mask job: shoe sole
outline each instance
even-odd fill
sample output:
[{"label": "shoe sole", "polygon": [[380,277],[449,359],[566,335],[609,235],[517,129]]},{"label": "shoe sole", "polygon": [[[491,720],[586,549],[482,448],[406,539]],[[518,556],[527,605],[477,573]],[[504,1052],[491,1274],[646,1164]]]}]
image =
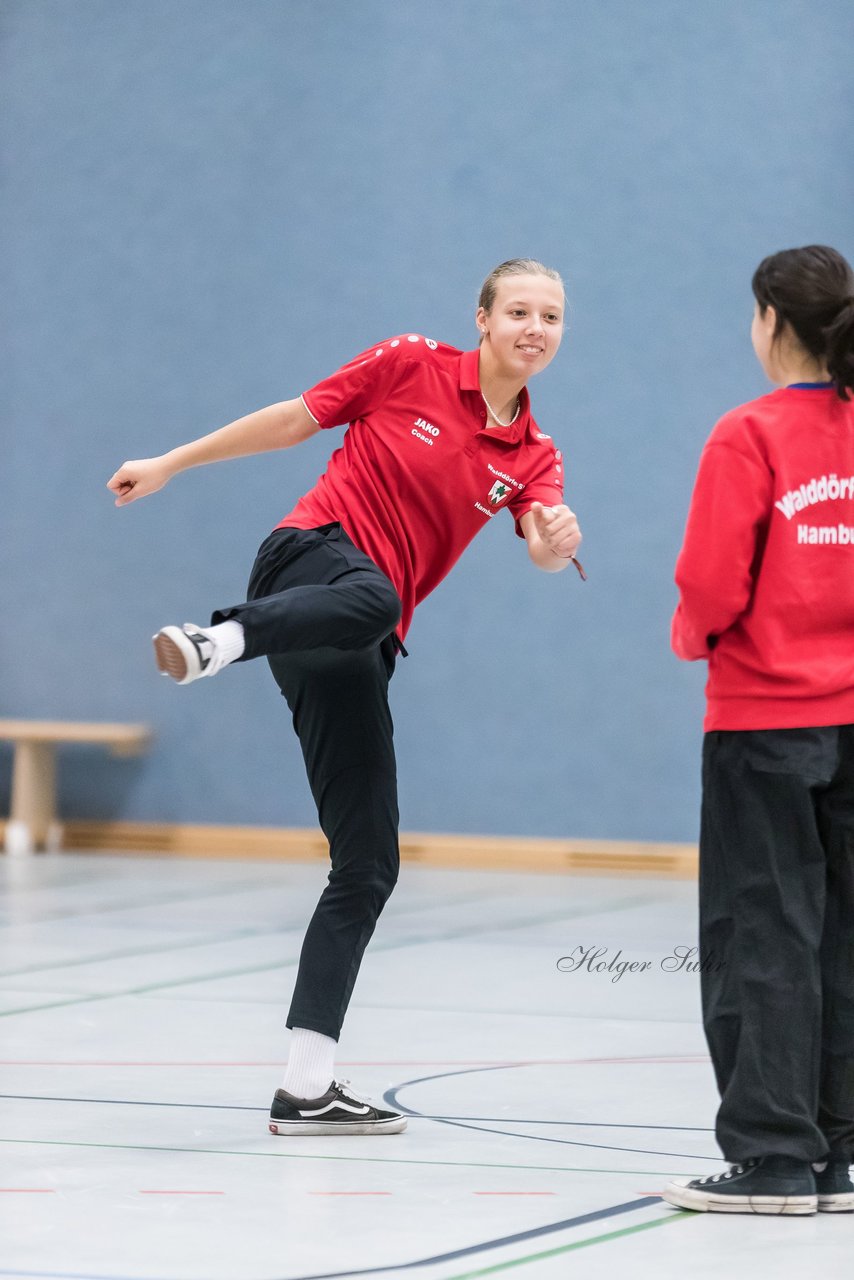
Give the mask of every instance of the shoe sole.
[{"label": "shoe sole", "polygon": [[687,1187],[676,1190],[665,1189],[661,1197],[669,1204],[675,1207],[703,1212],[736,1213],[747,1213],[780,1216],[804,1216],[816,1214],[818,1208],[816,1195],[792,1196],[735,1196],[725,1196],[693,1191]]},{"label": "shoe sole", "polygon": [[189,671],[187,659],[176,641],[165,632],[161,630],[153,639],[156,660],[159,671],[179,683],[187,682]]},{"label": "shoe sole", "polygon": [[271,1119],[268,1126],[270,1133],[280,1136],[351,1136],[398,1133],[404,1131],[407,1125],[406,1116],[383,1121],[338,1121],[324,1122],[316,1121],[296,1122]]},{"label": "shoe sole", "polygon": [[854,1192],[822,1196],[818,1195],[818,1212],[831,1213],[854,1213]]}]

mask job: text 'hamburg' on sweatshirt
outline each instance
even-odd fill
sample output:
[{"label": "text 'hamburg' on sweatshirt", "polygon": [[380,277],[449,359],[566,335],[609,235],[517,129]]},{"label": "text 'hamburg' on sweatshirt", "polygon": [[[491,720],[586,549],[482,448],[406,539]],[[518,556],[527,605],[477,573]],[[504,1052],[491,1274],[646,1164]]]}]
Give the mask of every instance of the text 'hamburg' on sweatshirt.
[{"label": "text 'hamburg' on sweatshirt", "polygon": [[715,426],[701,457],[675,577],[681,598],[672,622],[672,647],[685,660],[709,659],[705,731],[798,727],[854,723],[854,401],[841,401],[832,385],[787,386],[728,412]]}]

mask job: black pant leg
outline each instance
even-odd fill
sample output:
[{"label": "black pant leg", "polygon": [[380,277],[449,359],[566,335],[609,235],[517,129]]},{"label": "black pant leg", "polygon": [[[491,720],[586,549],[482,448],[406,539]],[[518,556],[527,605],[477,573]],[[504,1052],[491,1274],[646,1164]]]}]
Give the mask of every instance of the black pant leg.
[{"label": "black pant leg", "polygon": [[287,528],[274,531],[260,547],[250,579],[247,602],[215,611],[211,619],[214,624],[230,619],[238,620],[244,628],[245,648],[241,660],[327,646],[353,651],[375,645],[392,632],[401,617],[401,603],[391,582],[370,559],[353,544],[338,524],[307,530]]},{"label": "black pant leg", "polygon": [[740,1029],[739,989],[733,964],[735,924],[732,905],[733,886],[736,873],[730,866],[731,858],[737,855],[727,831],[727,810],[720,802],[717,759],[720,734],[710,733],[705,736],[703,746],[699,874],[700,977],[704,1027],[719,1093],[722,1097],[735,1069]]},{"label": "black pant leg", "polygon": [[388,686],[395,662],[394,630],[402,608],[391,581],[350,540],[338,524],[312,530],[278,529],[261,545],[250,579],[247,603],[215,612],[213,623],[234,617],[243,624],[246,646],[243,660],[266,654],[272,671],[291,709],[321,827],[330,843],[331,866],[329,881],[312,918],[303,945],[288,1023],[338,1038],[363,954],[379,915],[396,882],[399,866],[397,782]]},{"label": "black pant leg", "polygon": [[854,1164],[854,726],[840,727],[838,767],[831,785],[819,798],[819,820],[827,855],[827,902],[821,952],[823,995],[822,1056],[818,1121],[830,1151]]},{"label": "black pant leg", "polygon": [[324,649],[292,656],[269,658],[271,668],[291,708],[321,826],[330,844],[331,871],[304,939],[287,1026],[308,1028],[337,1039],[366,947],[381,912],[397,881],[399,864],[397,784],[392,722],[387,696],[388,682],[395,655],[389,640],[384,646],[358,652]]},{"label": "black pant leg", "polygon": [[821,1023],[821,974],[819,954],[824,920],[825,855],[816,820],[816,792],[831,779],[835,765],[835,729],[709,733],[704,744],[704,806],[701,836],[701,951],[704,960],[715,960],[702,970],[704,1024],[722,1100],[715,1130],[725,1158],[736,1161],[763,1154],[780,1154],[806,1160],[820,1160],[826,1145],[817,1124]]}]

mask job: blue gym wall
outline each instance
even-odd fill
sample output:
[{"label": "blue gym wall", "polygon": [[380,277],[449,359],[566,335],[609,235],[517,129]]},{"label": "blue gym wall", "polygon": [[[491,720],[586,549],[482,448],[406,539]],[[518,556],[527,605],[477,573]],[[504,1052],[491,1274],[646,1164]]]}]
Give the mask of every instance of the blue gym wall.
[{"label": "blue gym wall", "polygon": [[[1,12],[0,138],[4,154],[3,311],[0,716],[150,721],[158,745],[145,761],[115,762],[93,749],[61,754],[61,800],[66,816],[242,824],[313,825],[313,811],[284,706],[262,662],[182,690],[155,675],[148,637],[164,622],[207,621],[211,607],[239,601],[257,544],[321,470],[338,434],[324,434],[296,450],[184,473],[159,495],[118,512],[103,485],[123,459],[154,455],[264,404],[295,395],[373,341],[406,330],[473,347],[475,299],[484,274],[504,257],[532,254],[560,268],[568,284],[569,324],[560,356],[532,386],[535,414],[567,453],[568,498],[582,521],[588,582],[535,572],[507,517],[494,521],[418,614],[392,687],[400,762],[402,826],[414,830],[685,840],[696,836],[704,670],[678,664],[667,648],[674,568],[700,445],[722,411],[767,389],[749,348],[750,273],[765,253],[818,240],[854,255],[854,169],[851,164],[853,9],[850,0],[601,0],[239,0],[5,0]],[[0,804],[8,804],[9,751],[0,756]]]}]

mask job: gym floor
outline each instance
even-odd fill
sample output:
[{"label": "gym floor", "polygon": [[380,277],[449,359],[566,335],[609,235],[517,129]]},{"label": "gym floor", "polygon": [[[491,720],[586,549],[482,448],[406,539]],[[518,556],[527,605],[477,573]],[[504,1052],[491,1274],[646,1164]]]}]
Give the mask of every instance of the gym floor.
[{"label": "gym floor", "polygon": [[511,1271],[523,1280],[699,1277],[848,1275],[854,1219],[849,1215],[782,1218],[684,1213],[658,1198],[665,1181],[724,1169],[712,1132],[717,1096],[699,1018],[699,980],[689,953],[696,941],[696,884],[666,879],[449,871],[406,865],[363,965],[340,1045],[339,1078],[411,1115],[406,1133],[365,1138],[282,1138],[269,1135],[265,1118],[287,1054],[286,1010],[303,930],[325,877],[319,864],[204,861],[64,853],[0,859],[0,1276],[78,1280],[300,1280],[357,1275],[452,1280]]}]

